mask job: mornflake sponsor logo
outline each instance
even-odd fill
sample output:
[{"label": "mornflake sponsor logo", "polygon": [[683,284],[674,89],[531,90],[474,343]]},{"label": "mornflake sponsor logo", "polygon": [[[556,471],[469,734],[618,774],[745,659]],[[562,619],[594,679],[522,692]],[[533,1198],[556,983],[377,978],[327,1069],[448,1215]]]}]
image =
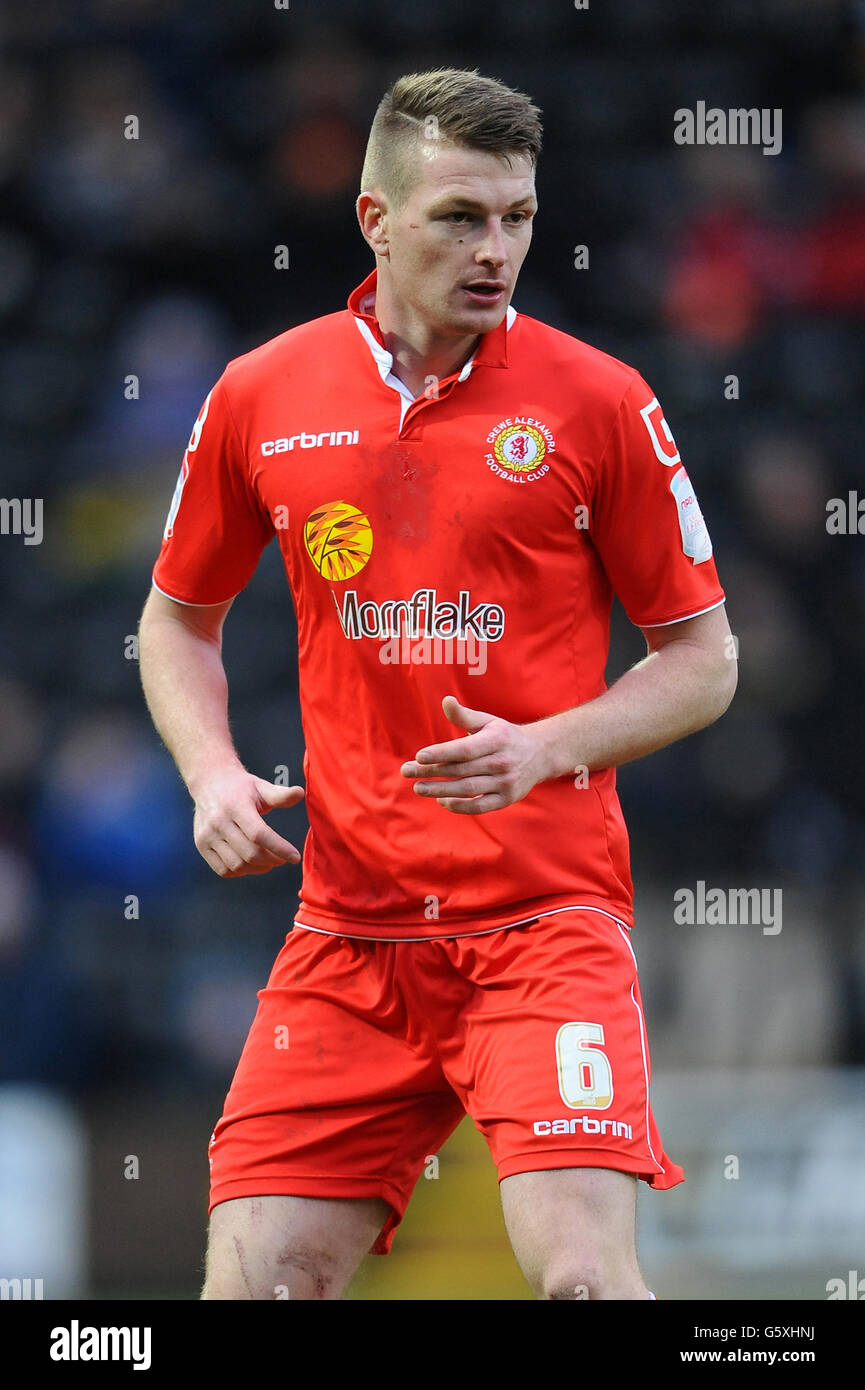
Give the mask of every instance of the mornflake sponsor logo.
[{"label": "mornflake sponsor logo", "polygon": [[296,445],[302,449],[312,449],[327,445],[335,447],[359,443],[359,430],[355,430],[324,431],[317,434],[302,432],[296,435],[262,442],[260,446],[261,454],[265,456],[285,452],[292,451]]},{"label": "mornflake sponsor logo", "polygon": [[536,1136],[575,1134],[580,1127],[584,1134],[608,1135],[633,1139],[632,1126],[624,1122],[607,1119],[600,1120],[586,1116],[575,1116],[575,1117],[551,1120],[540,1120],[533,1123],[533,1131]]},{"label": "mornflake sponsor logo", "polygon": [[437,639],[467,638],[470,634],[482,641],[498,642],[504,633],[505,611],[499,604],[481,602],[471,607],[470,591],[460,590],[457,602],[439,600],[436,589],[419,589],[407,600],[387,600],[379,604],[371,600],[359,602],[357,591],[349,590],[344,594],[341,608],[332,590],[343,634],[353,641],[364,637],[386,639],[404,634],[413,640],[422,637]]},{"label": "mornflake sponsor logo", "polygon": [[148,1327],[112,1327],[80,1326],[79,1321],[73,1319],[69,1327],[57,1326],[51,1330],[50,1358],[57,1361],[132,1361],[134,1370],[148,1370],[151,1365],[151,1343],[152,1329]]}]

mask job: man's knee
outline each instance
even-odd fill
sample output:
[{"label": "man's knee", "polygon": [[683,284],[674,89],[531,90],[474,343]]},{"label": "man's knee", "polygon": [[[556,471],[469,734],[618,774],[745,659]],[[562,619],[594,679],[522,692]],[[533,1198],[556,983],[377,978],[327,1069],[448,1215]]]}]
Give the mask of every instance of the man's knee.
[{"label": "man's knee", "polygon": [[541,1271],[539,1285],[535,1290],[537,1297],[546,1300],[574,1300],[579,1301],[599,1298],[605,1282],[603,1269],[595,1262],[574,1258],[564,1262],[552,1261]]},{"label": "man's knee", "polygon": [[238,1199],[220,1204],[212,1211],[202,1300],[331,1300],[340,1299],[389,1213],[389,1206],[379,1199],[329,1200],[284,1196]]},{"label": "man's knee", "polygon": [[539,1286],[535,1291],[538,1298],[545,1300],[563,1300],[580,1301],[610,1299],[646,1299],[649,1295],[636,1264],[624,1264],[618,1259],[603,1260],[576,1254],[569,1259],[552,1261],[542,1270]]},{"label": "man's knee", "polygon": [[206,1261],[206,1277],[201,1297],[203,1301],[224,1300],[323,1300],[340,1298],[354,1270],[347,1267],[346,1256],[326,1247],[287,1241],[281,1249],[268,1253],[258,1250],[237,1233],[228,1248],[223,1241],[209,1248]]}]

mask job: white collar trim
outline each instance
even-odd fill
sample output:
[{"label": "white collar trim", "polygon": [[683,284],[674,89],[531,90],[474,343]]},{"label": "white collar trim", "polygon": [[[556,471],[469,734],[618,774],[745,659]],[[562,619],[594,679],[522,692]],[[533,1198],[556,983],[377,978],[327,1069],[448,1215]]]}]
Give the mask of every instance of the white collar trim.
[{"label": "white collar trim", "polygon": [[[408,407],[415,399],[410,390],[392,371],[393,355],[379,343],[368,324],[359,315],[353,315],[355,323],[372,355],[384,384],[396,390],[402,397],[400,423],[401,427]],[[457,379],[460,383],[468,378],[472,370],[476,355],[477,349],[464,365]],[[375,293],[369,293],[360,303],[361,313],[370,313],[374,305]],[[513,306],[509,305],[506,312],[506,331],[509,332],[517,316],[517,312]]]}]

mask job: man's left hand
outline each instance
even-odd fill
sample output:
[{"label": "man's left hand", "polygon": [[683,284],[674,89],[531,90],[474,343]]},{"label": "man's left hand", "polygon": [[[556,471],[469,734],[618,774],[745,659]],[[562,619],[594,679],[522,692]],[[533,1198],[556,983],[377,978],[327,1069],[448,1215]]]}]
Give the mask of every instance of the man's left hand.
[{"label": "man's left hand", "polygon": [[441,703],[446,717],[465,732],[466,736],[420,749],[415,759],[402,765],[401,776],[423,780],[415,781],[414,792],[433,798],[445,809],[458,813],[475,815],[505,807],[522,799],[545,777],[545,749],[535,725],[518,725],[484,712],[464,707],[454,696],[446,696]]}]

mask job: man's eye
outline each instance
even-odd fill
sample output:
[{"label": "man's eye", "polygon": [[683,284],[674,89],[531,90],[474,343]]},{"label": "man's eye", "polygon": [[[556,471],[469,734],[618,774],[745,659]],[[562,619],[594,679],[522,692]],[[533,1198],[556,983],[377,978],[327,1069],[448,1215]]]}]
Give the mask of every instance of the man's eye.
[{"label": "man's eye", "polygon": [[469,215],[465,212],[453,212],[446,215],[446,220],[459,221],[463,221],[467,220]]}]

